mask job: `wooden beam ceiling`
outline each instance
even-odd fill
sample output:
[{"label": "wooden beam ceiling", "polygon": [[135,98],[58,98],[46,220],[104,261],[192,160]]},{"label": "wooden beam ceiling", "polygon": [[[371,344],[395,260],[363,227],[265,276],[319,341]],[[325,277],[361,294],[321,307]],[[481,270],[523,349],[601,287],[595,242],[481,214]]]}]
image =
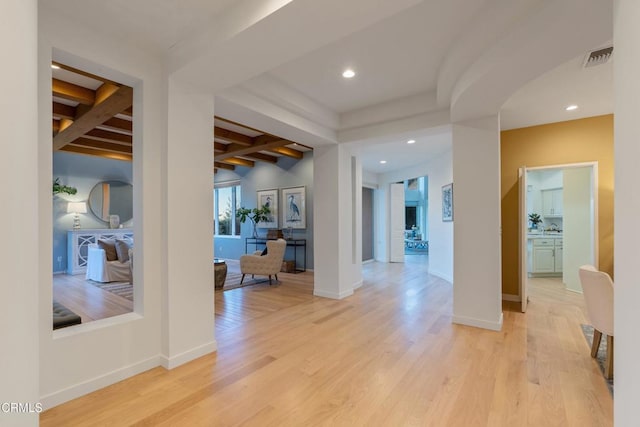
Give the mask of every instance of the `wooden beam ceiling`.
[{"label": "wooden beam ceiling", "polygon": [[260,134],[253,137],[242,134],[241,131],[226,129],[222,128],[223,124],[214,126],[214,156],[216,160],[221,161],[236,157],[243,157],[273,163],[277,163],[278,156],[263,153],[267,151],[299,160],[303,158],[303,152],[290,146],[300,146],[297,143],[227,119],[215,115],[216,123],[225,123],[231,125],[236,128],[241,128],[249,131],[253,134]]},{"label": "wooden beam ceiling", "polygon": [[258,152],[254,153],[253,153],[245,155],[245,157],[248,157],[252,159],[258,160],[275,164],[278,160],[278,157]]},{"label": "wooden beam ceiling", "polygon": [[235,166],[230,164],[227,164],[219,162],[214,162],[214,167],[217,168],[229,170],[235,170]]},{"label": "wooden beam ceiling", "polygon": [[[114,116],[119,115],[126,117],[132,117],[133,89],[102,77],[55,62],[53,64],[66,71],[58,73],[54,71],[54,78],[52,78],[52,113],[53,149],[81,154],[131,161],[133,149],[133,121]],[[71,73],[85,77],[64,81]],[[84,87],[76,82],[85,81],[92,87]],[[67,101],[74,105],[68,105]]]},{"label": "wooden beam ceiling", "polygon": [[[65,70],[95,80],[93,87],[99,86],[95,90],[62,80],[68,73],[52,79],[52,97],[67,101],[52,101],[53,118],[52,123],[53,149],[81,154],[92,155],[121,160],[131,160],[133,149],[133,128],[132,115],[133,89],[107,79],[58,63],[53,63]],[[303,157],[303,152],[296,149],[295,142],[216,116],[213,128],[214,144],[214,172],[219,169],[234,170],[235,166],[254,167],[256,160],[276,164],[280,156],[287,156],[298,160]]]},{"label": "wooden beam ceiling", "polygon": [[101,150],[97,149],[93,149],[71,145],[66,145],[68,146],[63,147],[60,151],[70,152],[78,154],[84,154],[88,155],[95,156],[117,160],[132,161],[132,156],[124,153],[116,153],[108,152]]},{"label": "wooden beam ceiling", "polygon": [[288,147],[282,146],[280,147],[276,147],[269,150],[269,151],[293,158],[298,160],[303,158],[303,154],[302,152]]},{"label": "wooden beam ceiling", "polygon": [[250,160],[245,159],[236,157],[232,157],[221,160],[222,163],[224,163],[241,166],[250,167],[252,167],[251,168],[255,166],[255,162]]},{"label": "wooden beam ceiling", "polygon": [[268,150],[290,144],[292,142],[287,140],[280,139],[274,141],[259,143],[254,143],[251,147],[243,146],[236,144],[228,144],[228,148],[225,152],[215,155],[216,160],[222,160],[238,156],[243,156],[254,153],[259,151]]},{"label": "wooden beam ceiling", "polygon": [[59,103],[54,101],[53,104],[53,115],[56,117],[70,119],[76,119],[77,111],[76,107],[71,106]]},{"label": "wooden beam ceiling", "polygon": [[126,86],[122,86],[101,102],[95,105],[92,109],[76,119],[72,125],[60,132],[54,137],[53,144],[53,149],[58,150],[100,125],[122,111],[131,106],[132,100],[133,88]]},{"label": "wooden beam ceiling", "polygon": [[252,146],[253,142],[252,138],[246,135],[241,134],[230,130],[225,129],[215,126],[214,129],[214,139],[217,140],[229,143],[234,143],[239,145],[248,146]]},{"label": "wooden beam ceiling", "polygon": [[95,91],[67,82],[53,78],[52,81],[52,90],[53,96],[71,101],[90,106],[95,104],[96,96]]}]

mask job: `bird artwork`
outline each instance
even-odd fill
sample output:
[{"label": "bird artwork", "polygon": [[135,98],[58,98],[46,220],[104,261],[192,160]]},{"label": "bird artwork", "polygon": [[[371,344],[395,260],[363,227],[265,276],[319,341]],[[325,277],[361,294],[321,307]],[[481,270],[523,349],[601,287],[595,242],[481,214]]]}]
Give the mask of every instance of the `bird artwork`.
[{"label": "bird artwork", "polygon": [[292,194],[288,196],[289,202],[289,204],[288,221],[295,222],[301,221],[300,220],[300,212],[298,207],[295,201],[295,196]]},{"label": "bird artwork", "polygon": [[272,215],[273,209],[271,205],[271,197],[267,195],[266,200],[263,206],[269,209],[269,213],[267,216],[267,221],[265,222],[273,222],[273,213]]}]

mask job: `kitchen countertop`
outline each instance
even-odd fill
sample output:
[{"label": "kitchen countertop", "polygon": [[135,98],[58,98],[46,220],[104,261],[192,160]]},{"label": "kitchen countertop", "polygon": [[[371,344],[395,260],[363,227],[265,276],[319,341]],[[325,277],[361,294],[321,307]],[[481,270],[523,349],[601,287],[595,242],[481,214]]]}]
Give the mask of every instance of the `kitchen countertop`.
[{"label": "kitchen countertop", "polygon": [[562,233],[554,232],[546,232],[545,234],[539,233],[529,233],[528,236],[529,239],[533,239],[552,238],[562,238],[563,234]]}]

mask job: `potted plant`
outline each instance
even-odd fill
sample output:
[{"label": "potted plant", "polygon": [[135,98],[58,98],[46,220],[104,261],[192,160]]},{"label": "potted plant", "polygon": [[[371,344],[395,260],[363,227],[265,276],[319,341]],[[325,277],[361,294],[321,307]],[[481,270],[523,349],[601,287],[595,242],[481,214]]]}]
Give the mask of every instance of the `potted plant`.
[{"label": "potted plant", "polygon": [[62,193],[66,194],[73,195],[77,193],[77,189],[74,187],[67,186],[60,183],[60,179],[58,176],[53,182],[53,195],[59,194]]},{"label": "potted plant", "polygon": [[531,224],[531,228],[533,229],[537,228],[538,224],[543,222],[539,214],[535,213],[530,213],[528,216],[529,220]]},{"label": "potted plant", "polygon": [[252,221],[253,227],[253,238],[257,238],[257,223],[268,221],[268,217],[270,210],[268,207],[263,205],[261,208],[255,208],[251,209],[242,207],[237,210],[237,216],[242,224],[248,219]]}]

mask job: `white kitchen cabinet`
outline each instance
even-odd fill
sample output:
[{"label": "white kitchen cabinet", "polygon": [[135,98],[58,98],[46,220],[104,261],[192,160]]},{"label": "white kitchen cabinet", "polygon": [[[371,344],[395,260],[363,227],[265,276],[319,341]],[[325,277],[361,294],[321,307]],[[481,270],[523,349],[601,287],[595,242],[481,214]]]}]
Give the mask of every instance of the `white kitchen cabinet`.
[{"label": "white kitchen cabinet", "polygon": [[562,217],[563,213],[563,188],[556,188],[558,189],[541,190],[542,198],[542,211],[544,217],[551,217],[553,218]]},{"label": "white kitchen cabinet", "polygon": [[537,238],[533,240],[532,247],[532,262],[531,273],[537,274],[541,273],[545,274],[562,273],[562,238]]},{"label": "white kitchen cabinet", "polygon": [[554,248],[553,239],[535,239],[533,243],[533,273],[555,273]]},{"label": "white kitchen cabinet", "polygon": [[563,269],[563,240],[561,239],[554,239],[555,242],[554,247],[554,252],[555,272],[558,273],[562,273]]}]

